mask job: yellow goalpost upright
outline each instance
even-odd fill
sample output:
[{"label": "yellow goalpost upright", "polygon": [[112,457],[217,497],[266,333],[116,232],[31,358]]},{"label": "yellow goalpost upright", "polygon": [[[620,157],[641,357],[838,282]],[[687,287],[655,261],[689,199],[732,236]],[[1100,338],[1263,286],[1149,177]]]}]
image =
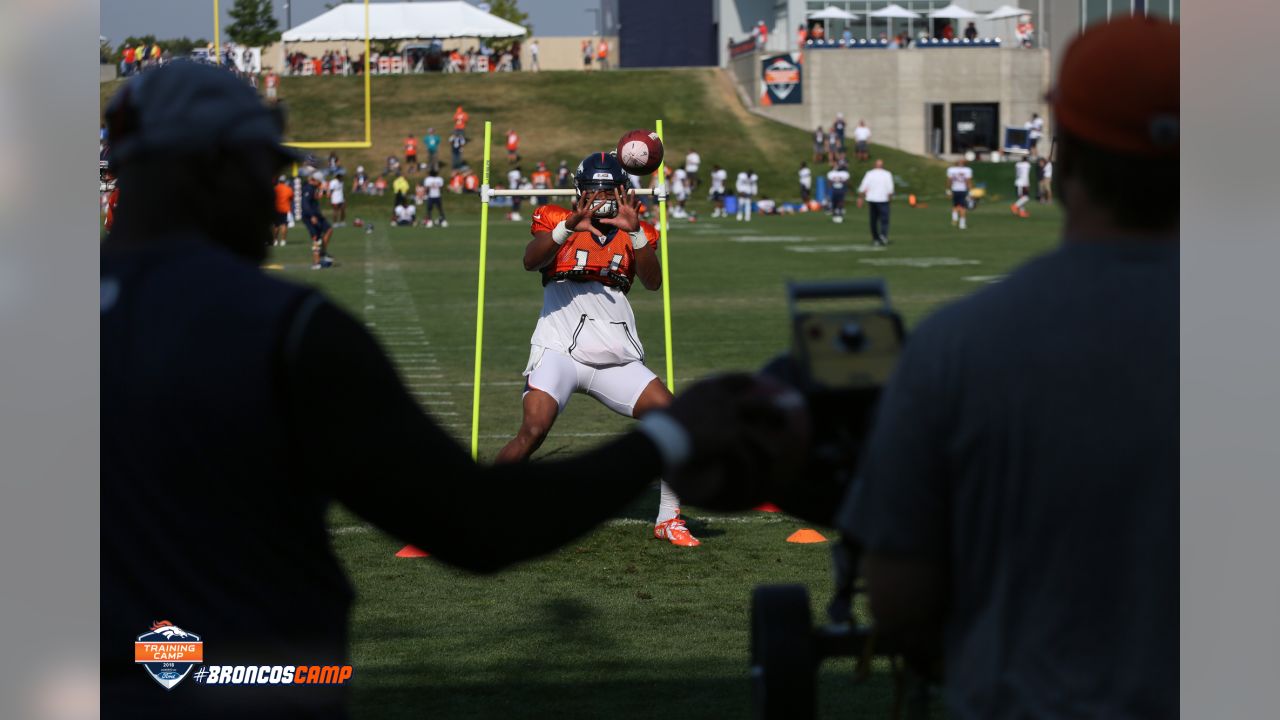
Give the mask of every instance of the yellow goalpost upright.
[{"label": "yellow goalpost upright", "polygon": [[[354,140],[290,142],[284,144],[293,147],[307,149],[366,149],[372,147],[371,94],[371,74],[370,70],[371,48],[369,9],[370,0],[364,0],[364,57],[363,80],[364,106],[364,140]],[[220,0],[213,0],[214,26],[215,63],[221,63],[220,18]]]},{"label": "yellow goalpost upright", "polygon": [[[480,403],[482,373],[483,337],[489,206],[491,197],[572,196],[577,192],[572,189],[495,189],[490,187],[491,121],[485,121],[482,181],[480,190],[481,208],[479,259],[471,434],[471,451],[473,459],[478,459]],[[669,273],[670,255],[668,241],[664,164],[656,170],[659,180],[658,188],[636,190],[636,195],[654,196],[658,199],[664,329],[664,336],[666,355],[666,380],[668,388],[675,391],[670,304]],[[661,141],[663,134],[663,123],[659,118],[656,122],[656,131]]]}]

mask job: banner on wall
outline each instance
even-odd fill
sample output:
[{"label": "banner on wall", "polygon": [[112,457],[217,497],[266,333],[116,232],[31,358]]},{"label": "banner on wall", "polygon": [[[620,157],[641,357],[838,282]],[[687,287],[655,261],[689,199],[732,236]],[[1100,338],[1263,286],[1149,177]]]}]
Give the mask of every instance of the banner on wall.
[{"label": "banner on wall", "polygon": [[802,100],[802,77],[800,60],[790,53],[767,56],[762,61],[761,88],[760,104],[766,106],[785,104],[800,104]]}]

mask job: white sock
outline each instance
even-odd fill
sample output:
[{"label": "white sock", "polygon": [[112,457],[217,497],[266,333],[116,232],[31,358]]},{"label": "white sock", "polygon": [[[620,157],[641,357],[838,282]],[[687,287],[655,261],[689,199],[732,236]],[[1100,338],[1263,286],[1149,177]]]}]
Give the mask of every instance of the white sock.
[{"label": "white sock", "polygon": [[959,215],[957,211],[953,210],[951,214],[951,218],[952,222],[956,222],[959,218]]},{"label": "white sock", "polygon": [[1029,200],[1029,196],[1022,196],[1017,200],[1016,205],[1021,210]]},{"label": "white sock", "polygon": [[959,217],[959,228],[961,229],[965,229],[966,227],[966,219],[965,217],[961,217],[960,219]]},{"label": "white sock", "polygon": [[657,516],[655,524],[659,524],[679,516],[679,499],[665,482],[660,482],[660,502]]}]

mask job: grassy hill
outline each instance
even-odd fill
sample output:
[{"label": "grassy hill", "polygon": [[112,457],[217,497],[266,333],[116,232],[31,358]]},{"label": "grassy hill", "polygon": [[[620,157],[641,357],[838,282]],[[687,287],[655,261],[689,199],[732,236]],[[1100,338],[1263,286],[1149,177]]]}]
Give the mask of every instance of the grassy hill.
[{"label": "grassy hill", "polygon": [[[812,158],[809,133],[762,118],[743,108],[728,79],[716,68],[582,72],[570,71],[533,73],[379,76],[372,80],[373,142],[372,149],[338,151],[345,168],[363,165],[372,170],[384,168],[387,155],[401,156],[406,133],[420,138],[430,126],[445,138],[452,129],[452,112],[461,103],[471,116],[465,158],[478,169],[482,152],[483,122],[493,122],[495,174],[508,170],[502,134],[511,127],[521,135],[522,166],[527,174],[540,159],[553,168],[562,159],[573,165],[591,151],[613,147],[621,133],[632,128],[653,128],[655,118],[663,118],[668,159],[681,161],[690,148],[696,148],[704,160],[704,175],[717,162],[733,175],[741,169],[753,169],[761,176],[761,194],[789,200],[797,195],[796,172],[800,162]],[[357,77],[282,78],[280,96],[289,108],[289,139],[299,141],[359,140],[363,137],[363,81]],[[941,185],[941,163],[877,145],[873,151],[912,191]],[[101,85],[102,104],[119,85],[119,81]]]}]

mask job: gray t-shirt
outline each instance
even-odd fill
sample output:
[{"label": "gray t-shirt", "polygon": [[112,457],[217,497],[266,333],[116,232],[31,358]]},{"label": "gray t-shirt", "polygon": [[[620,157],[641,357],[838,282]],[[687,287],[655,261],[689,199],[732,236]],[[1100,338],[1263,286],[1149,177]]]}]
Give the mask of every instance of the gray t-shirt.
[{"label": "gray t-shirt", "polygon": [[946,694],[950,718],[1176,717],[1178,712],[1179,250],[1171,243],[1067,244],[1027,264],[1003,281],[934,313],[914,331],[880,407],[858,482],[841,512],[841,527],[875,552],[902,557],[933,558],[947,570],[949,591],[945,645]]}]

